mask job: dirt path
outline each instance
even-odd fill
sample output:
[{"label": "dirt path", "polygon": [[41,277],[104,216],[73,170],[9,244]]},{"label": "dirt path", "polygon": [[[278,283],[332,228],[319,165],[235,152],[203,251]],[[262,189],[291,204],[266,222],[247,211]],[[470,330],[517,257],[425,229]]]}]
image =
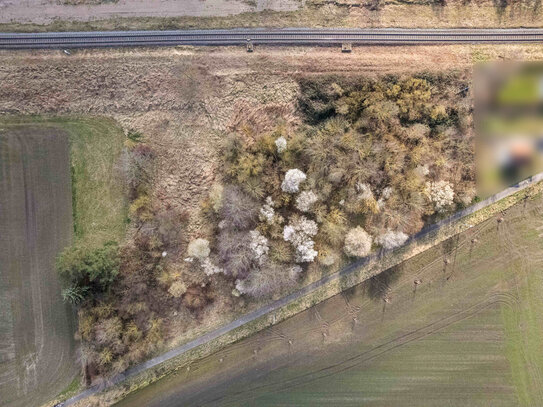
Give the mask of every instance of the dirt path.
[{"label": "dirt path", "polygon": [[254,1],[240,0],[120,0],[116,2],[101,1],[104,4],[91,4],[97,1],[80,1],[81,5],[64,5],[62,1],[48,0],[0,0],[0,23],[17,22],[29,22],[42,24],[49,23],[57,19],[66,20],[88,21],[98,19],[104,19],[116,17],[174,17],[183,16],[200,17],[223,16],[233,15],[248,12],[268,10],[281,11],[287,11],[296,10],[301,4],[301,0],[258,0]]}]

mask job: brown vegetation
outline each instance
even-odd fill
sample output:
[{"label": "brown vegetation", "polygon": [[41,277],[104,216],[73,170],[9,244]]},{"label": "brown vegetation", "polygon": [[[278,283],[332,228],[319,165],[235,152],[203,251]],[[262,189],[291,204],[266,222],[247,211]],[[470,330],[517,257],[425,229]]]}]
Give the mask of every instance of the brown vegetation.
[{"label": "brown vegetation", "polygon": [[[278,125],[274,131],[258,132],[246,124],[227,140],[223,154],[226,185],[223,192],[221,209],[214,218],[220,231],[212,251],[216,253],[223,272],[235,280],[238,292],[258,297],[278,295],[281,291],[293,287],[301,269],[289,274],[295,262],[312,268],[315,260],[323,267],[338,266],[345,254],[364,257],[376,244],[388,249],[398,246],[428,223],[459,207],[470,204],[475,196],[470,104],[465,93],[466,84],[460,76],[423,74],[410,77],[384,77],[379,79],[345,78],[330,76],[300,80],[299,108],[308,124],[298,127]],[[257,220],[256,209],[259,205],[261,209]]]}]

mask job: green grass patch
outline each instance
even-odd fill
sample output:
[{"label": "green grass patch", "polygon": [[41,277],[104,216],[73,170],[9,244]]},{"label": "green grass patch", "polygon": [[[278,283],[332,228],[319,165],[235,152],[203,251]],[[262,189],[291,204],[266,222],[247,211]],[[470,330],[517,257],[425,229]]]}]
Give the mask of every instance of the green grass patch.
[{"label": "green grass patch", "polygon": [[71,396],[74,395],[80,390],[81,386],[81,378],[78,376],[73,379],[73,380],[57,397],[57,399],[62,399],[62,400],[66,399]]},{"label": "green grass patch", "polygon": [[75,243],[96,247],[109,240],[121,241],[125,234],[127,214],[127,203],[114,170],[115,163],[122,149],[125,138],[123,130],[114,120],[102,117],[86,117],[74,116],[58,117],[36,116],[8,116],[0,118],[0,127],[35,125],[58,128],[68,134],[70,143],[70,153],[72,177],[72,186],[73,212]]}]

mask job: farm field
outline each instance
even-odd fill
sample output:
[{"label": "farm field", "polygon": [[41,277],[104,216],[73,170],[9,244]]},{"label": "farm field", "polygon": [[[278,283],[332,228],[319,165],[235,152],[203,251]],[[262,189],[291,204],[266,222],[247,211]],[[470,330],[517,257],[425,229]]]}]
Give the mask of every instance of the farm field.
[{"label": "farm field", "polygon": [[[0,205],[3,209],[0,213],[1,242],[4,249],[0,254],[0,296],[3,304],[8,304],[0,314],[0,398],[8,407],[38,405],[49,400],[68,387],[73,390],[76,377],[80,369],[76,360],[74,334],[76,327],[73,309],[62,302],[60,282],[54,269],[55,259],[59,252],[74,240],[91,245],[124,236],[125,218],[122,194],[110,176],[113,157],[119,152],[125,135],[109,120],[99,119],[26,117],[0,116]],[[70,171],[73,175],[71,184]]]},{"label": "farm field", "polygon": [[543,366],[542,337],[542,260],[541,219],[543,203],[540,196],[510,208],[501,223],[494,217],[357,287],[316,306],[286,321],[191,365],[119,402],[117,406],[143,405],[162,406],[306,405],[369,406],[433,406],[454,405],[477,406],[529,406],[543,404],[541,372]]},{"label": "farm field", "polygon": [[72,229],[69,154],[67,134],[58,129],[45,129],[37,127],[25,127],[7,130],[0,125],[0,244],[0,297],[2,305],[0,312],[0,397],[3,405],[8,407],[37,405],[54,396],[72,381],[78,370],[75,360],[75,344],[73,337],[75,323],[71,309],[63,303],[60,294],[60,285],[53,266],[56,254],[72,240]]}]

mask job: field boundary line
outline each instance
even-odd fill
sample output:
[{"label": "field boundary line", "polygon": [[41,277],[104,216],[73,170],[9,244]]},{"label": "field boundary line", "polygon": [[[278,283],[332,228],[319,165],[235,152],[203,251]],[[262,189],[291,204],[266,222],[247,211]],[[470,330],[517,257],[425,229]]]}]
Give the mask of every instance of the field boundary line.
[{"label": "field boundary line", "polygon": [[[383,249],[358,260],[337,271],[309,284],[294,292],[256,310],[244,315],[225,325],[131,368],[111,379],[106,385],[90,387],[65,401],[54,405],[60,407],[71,406],[86,398],[111,391],[108,401],[115,401],[166,376],[198,359],[205,357],[229,345],[286,319],[373,277],[386,270],[403,262],[457,234],[465,231],[523,200],[535,195],[543,189],[543,171],[499,192],[436,223],[425,228],[411,237],[400,247],[388,250]],[[123,389],[115,388],[122,384]]]}]

